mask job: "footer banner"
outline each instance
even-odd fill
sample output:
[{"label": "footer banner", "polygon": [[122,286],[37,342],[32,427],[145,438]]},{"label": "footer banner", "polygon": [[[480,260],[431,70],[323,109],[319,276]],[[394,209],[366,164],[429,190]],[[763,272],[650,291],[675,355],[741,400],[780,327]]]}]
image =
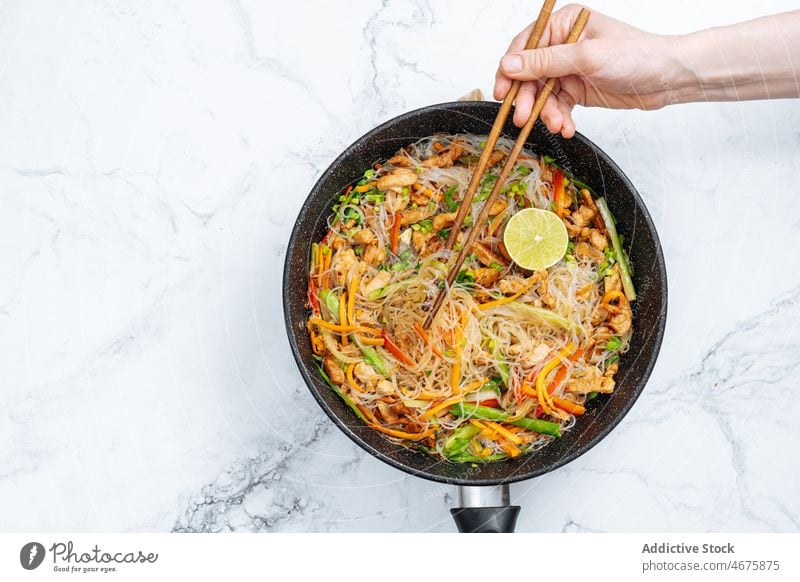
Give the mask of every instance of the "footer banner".
[{"label": "footer banner", "polygon": [[566,580],[602,579],[625,580],[737,580],[800,581],[798,565],[800,534],[515,534],[511,535],[469,534],[69,534],[29,533],[25,534],[0,534],[0,581],[49,580],[184,580],[191,576],[229,580],[237,576],[257,576],[259,580],[315,577],[320,580],[345,578],[387,581],[467,575],[472,579],[482,576],[506,575],[539,581],[546,575]]}]

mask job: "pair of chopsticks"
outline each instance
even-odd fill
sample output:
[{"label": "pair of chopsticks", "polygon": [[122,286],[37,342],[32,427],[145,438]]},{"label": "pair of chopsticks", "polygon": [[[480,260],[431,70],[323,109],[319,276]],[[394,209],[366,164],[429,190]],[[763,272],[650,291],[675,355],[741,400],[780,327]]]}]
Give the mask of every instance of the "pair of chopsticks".
[{"label": "pair of chopsticks", "polygon": [[[423,329],[429,329],[458,273],[488,217],[488,213],[499,194],[530,134],[555,84],[555,79],[550,78],[540,89],[529,119],[521,130],[492,189],[477,218],[468,232],[458,255],[450,268],[446,281],[435,300],[423,325]],[[520,81],[514,80],[510,89],[503,101],[486,141],[485,146],[458,209],[455,221],[445,247],[451,251],[461,230],[464,219],[472,204],[472,200],[479,184],[487,168],[488,163],[521,85]],[[537,48],[556,0],[545,0],[525,49]],[[571,44],[577,42],[590,16],[590,11],[582,8],[570,32],[565,44]]]}]

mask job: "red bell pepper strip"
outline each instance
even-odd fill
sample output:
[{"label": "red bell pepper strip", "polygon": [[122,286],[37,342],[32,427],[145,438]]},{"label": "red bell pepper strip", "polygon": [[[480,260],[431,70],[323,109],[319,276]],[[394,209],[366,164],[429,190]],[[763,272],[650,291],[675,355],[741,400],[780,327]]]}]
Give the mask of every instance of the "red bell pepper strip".
[{"label": "red bell pepper strip", "polygon": [[559,217],[563,216],[564,207],[565,207],[564,201],[565,195],[566,197],[564,182],[564,175],[562,169],[557,169],[552,183],[553,185],[553,197],[555,205],[555,212]]}]

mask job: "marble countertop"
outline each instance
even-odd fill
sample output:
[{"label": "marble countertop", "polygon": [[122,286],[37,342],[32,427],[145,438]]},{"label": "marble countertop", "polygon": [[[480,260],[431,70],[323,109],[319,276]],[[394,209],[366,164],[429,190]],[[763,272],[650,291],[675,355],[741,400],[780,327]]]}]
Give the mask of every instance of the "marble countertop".
[{"label": "marble countertop", "polygon": [[[268,3],[233,0],[201,3],[27,2],[0,1],[0,527],[5,530],[148,531],[455,531],[448,510],[456,502],[456,489],[408,476],[364,454],[325,417],[300,379],[284,335],[280,298],[282,258],[294,218],[314,180],[343,148],[374,125],[406,110],[451,99],[478,86],[489,95],[496,62],[508,40],[538,9],[532,3],[468,0],[457,3],[410,0]],[[618,429],[588,454],[552,474],[512,486],[512,500],[522,505],[520,531],[799,531],[800,521],[796,452],[800,442],[800,266],[800,101],[686,105],[649,113],[579,110],[578,129],[605,149],[636,183],[658,227],[669,268],[669,320],[660,359],[643,395]],[[597,0],[595,8],[657,32],[680,32],[720,23],[717,9],[684,0],[667,5]],[[791,7],[792,1],[726,6],[726,23]]]}]

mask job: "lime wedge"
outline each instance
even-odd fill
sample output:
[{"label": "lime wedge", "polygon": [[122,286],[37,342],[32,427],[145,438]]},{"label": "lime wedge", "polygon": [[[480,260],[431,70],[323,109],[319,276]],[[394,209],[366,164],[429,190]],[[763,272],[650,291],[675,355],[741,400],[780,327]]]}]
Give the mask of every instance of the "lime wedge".
[{"label": "lime wedge", "polygon": [[522,268],[528,270],[536,270],[548,268],[558,262],[565,254],[569,240],[567,230],[561,219],[554,213],[548,210],[533,208],[526,208],[513,215],[506,226],[503,242],[510,257]]}]

